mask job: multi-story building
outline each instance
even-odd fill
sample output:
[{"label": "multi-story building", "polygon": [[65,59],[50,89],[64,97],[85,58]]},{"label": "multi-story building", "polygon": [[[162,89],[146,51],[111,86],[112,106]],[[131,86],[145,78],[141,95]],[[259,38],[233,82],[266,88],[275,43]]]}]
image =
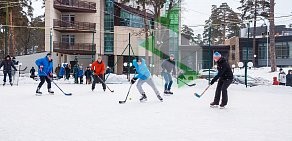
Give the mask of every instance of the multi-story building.
[{"label": "multi-story building", "polygon": [[[46,28],[45,35],[45,50],[53,52],[57,57],[58,64],[65,63],[69,63],[73,65],[78,62],[81,65],[87,66],[99,56],[102,56],[105,62],[109,67],[113,67],[114,71],[119,74],[123,73],[125,70],[124,63],[128,61],[128,56],[143,56],[145,55],[145,49],[141,45],[145,39],[145,34],[143,34],[144,24],[144,13],[140,9],[127,6],[118,3],[113,0],[88,0],[84,1],[78,0],[46,0],[45,5],[45,24]],[[153,25],[153,15],[147,13],[147,25]],[[130,43],[131,45],[132,49],[129,55],[128,48]],[[130,37],[130,41],[129,43],[129,35]]]}]

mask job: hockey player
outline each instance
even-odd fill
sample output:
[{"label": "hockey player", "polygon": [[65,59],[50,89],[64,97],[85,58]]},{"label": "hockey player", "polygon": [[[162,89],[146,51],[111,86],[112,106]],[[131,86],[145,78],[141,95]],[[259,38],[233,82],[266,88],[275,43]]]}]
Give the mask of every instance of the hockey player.
[{"label": "hockey player", "polygon": [[38,67],[38,74],[40,78],[40,82],[41,81],[38,86],[36,92],[37,95],[41,95],[43,93],[41,92],[39,91],[46,80],[47,84],[48,91],[51,95],[52,94],[55,92],[51,90],[51,80],[50,80],[53,76],[53,62],[52,58],[51,53],[49,53],[43,58],[41,58],[35,61],[35,62]]},{"label": "hockey player", "polygon": [[214,101],[211,104],[210,102],[210,106],[215,106],[219,105],[220,98],[221,96],[221,91],[222,93],[222,98],[220,106],[220,108],[224,108],[227,104],[228,100],[227,89],[232,82],[233,80],[233,74],[231,69],[224,57],[223,58],[219,52],[215,52],[213,55],[213,58],[216,63],[217,61],[217,66],[218,74],[212,79],[210,84],[212,85],[213,84],[219,79],[216,90],[215,95]]},{"label": "hockey player", "polygon": [[11,67],[16,71],[17,71],[16,67],[15,67],[13,62],[12,61],[10,56],[8,55],[4,58],[6,59],[2,61],[0,65],[0,69],[3,65],[3,71],[4,77],[3,81],[4,81],[3,85],[5,85],[6,81],[7,73],[9,77],[9,82],[11,86],[13,85],[12,80],[12,71]]},{"label": "hockey player", "polygon": [[[161,66],[162,68],[162,73],[161,73],[165,80],[164,90],[164,94],[172,94],[174,93],[170,91],[172,84],[173,83],[172,76],[173,74],[175,77],[176,73],[176,70],[175,65],[174,56],[172,53],[169,58],[169,59],[164,60]],[[172,75],[170,73],[172,72]]]},{"label": "hockey player", "polygon": [[142,58],[137,57],[137,58],[133,60],[133,65],[135,68],[138,75],[134,76],[131,80],[132,85],[133,84],[139,79],[137,83],[137,88],[142,96],[140,99],[141,102],[146,101],[147,101],[147,97],[144,90],[143,91],[142,86],[145,82],[152,87],[152,88],[156,94],[157,98],[162,102],[163,100],[151,77],[151,73],[150,73],[149,69],[148,69],[144,59]]},{"label": "hockey player", "polygon": [[95,60],[92,64],[91,69],[94,73],[93,77],[92,90],[92,92],[95,88],[95,84],[99,82],[103,84],[102,85],[104,91],[106,90],[106,86],[104,82],[104,81],[105,65],[103,61],[102,60],[101,56],[99,56],[96,62]]}]

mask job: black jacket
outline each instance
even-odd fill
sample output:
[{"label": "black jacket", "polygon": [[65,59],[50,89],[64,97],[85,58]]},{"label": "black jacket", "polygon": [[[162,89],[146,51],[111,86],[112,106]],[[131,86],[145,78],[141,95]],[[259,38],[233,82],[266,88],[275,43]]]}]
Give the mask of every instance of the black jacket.
[{"label": "black jacket", "polygon": [[229,79],[233,79],[233,74],[231,69],[225,58],[222,57],[218,60],[217,65],[218,74],[213,78],[215,82],[219,78],[224,80]]},{"label": "black jacket", "polygon": [[17,71],[16,66],[15,68],[14,63],[10,60],[11,59],[7,60],[6,59],[2,61],[0,65],[0,69],[3,65],[4,66],[3,69],[4,72],[11,72],[11,68],[12,66],[14,70]]},{"label": "black jacket", "polygon": [[287,74],[286,77],[286,86],[292,86],[292,74]]},{"label": "black jacket", "polygon": [[92,71],[90,70],[86,70],[84,74],[86,77],[87,78],[91,77],[92,75]]},{"label": "black jacket", "polygon": [[165,72],[165,69],[169,74],[172,70],[174,72],[172,72],[175,76],[176,74],[175,63],[174,59],[172,62],[170,59],[165,59],[167,60],[164,60],[162,64],[161,65],[161,66],[163,70],[161,71]]}]

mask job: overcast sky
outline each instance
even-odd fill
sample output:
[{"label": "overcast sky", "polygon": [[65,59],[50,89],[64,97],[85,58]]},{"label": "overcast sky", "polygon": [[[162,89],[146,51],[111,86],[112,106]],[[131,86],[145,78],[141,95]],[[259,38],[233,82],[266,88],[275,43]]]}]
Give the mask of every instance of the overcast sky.
[{"label": "overcast sky", "polygon": [[[195,33],[200,35],[203,31],[203,27],[197,25],[201,25],[205,23],[203,22],[208,19],[210,15],[211,11],[211,6],[214,5],[220,6],[222,3],[226,2],[234,11],[239,12],[236,8],[240,6],[239,0],[184,0],[183,4],[182,5],[183,9],[182,18],[182,24],[185,24],[189,26],[199,26],[197,27],[191,27],[193,28]],[[276,5],[275,8],[275,17],[279,16],[292,15],[291,11],[292,12],[291,0],[275,0]],[[283,24],[287,25],[292,22],[292,16],[291,17],[285,18],[276,18],[275,21],[276,24]],[[260,26],[263,23],[259,23]]]},{"label": "overcast sky", "polygon": [[[203,25],[205,20],[207,20],[210,15],[211,11],[211,7],[212,5],[216,5],[218,6],[223,3],[226,2],[234,11],[238,12],[236,8],[240,6],[239,0],[182,0],[184,1],[182,5],[183,9],[182,18],[182,24],[185,24],[189,26],[198,26],[196,27],[192,27],[194,30],[195,34],[201,34],[203,31],[203,27],[197,25]],[[275,0],[276,4],[275,11],[275,17],[279,16],[292,15],[291,11],[292,12],[291,0]],[[38,0],[38,1],[34,0],[33,4],[34,10],[35,8],[34,14],[35,16],[40,15],[44,12],[44,11],[45,10],[40,8],[42,4],[42,0]],[[276,24],[284,24],[288,25],[288,24],[292,23],[292,16],[291,17],[283,18],[276,18],[275,20]],[[261,24],[263,23],[258,23]]]}]

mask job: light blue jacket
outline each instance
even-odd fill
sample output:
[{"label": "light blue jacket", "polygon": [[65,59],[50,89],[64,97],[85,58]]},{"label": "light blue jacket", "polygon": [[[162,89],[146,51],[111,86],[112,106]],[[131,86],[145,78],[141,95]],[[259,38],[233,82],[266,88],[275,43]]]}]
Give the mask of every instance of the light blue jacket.
[{"label": "light blue jacket", "polygon": [[133,77],[135,78],[138,78],[143,80],[147,80],[151,75],[151,74],[148,68],[147,67],[147,66],[144,59],[142,59],[142,62],[139,66],[136,59],[133,60],[133,65],[136,69],[137,75]]},{"label": "light blue jacket", "polygon": [[[41,76],[47,76],[51,73],[53,72],[53,63],[52,59],[50,62],[47,57],[47,56],[43,58],[41,58],[36,60],[35,63],[38,67],[38,75]],[[40,66],[43,66],[42,71],[40,70]]]}]

